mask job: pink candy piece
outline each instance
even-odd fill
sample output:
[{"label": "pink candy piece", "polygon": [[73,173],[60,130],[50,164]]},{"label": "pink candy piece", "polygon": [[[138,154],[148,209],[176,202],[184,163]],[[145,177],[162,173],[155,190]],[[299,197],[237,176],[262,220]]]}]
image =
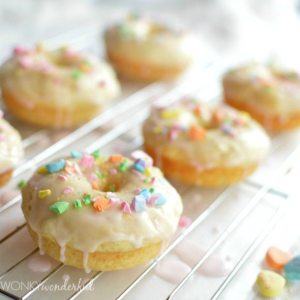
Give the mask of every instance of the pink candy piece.
[{"label": "pink candy piece", "polygon": [[21,67],[25,69],[29,69],[33,67],[33,62],[31,58],[27,57],[22,57],[19,59],[19,63]]},{"label": "pink candy piece", "polygon": [[189,217],[183,216],[182,216],[179,221],[178,226],[180,228],[185,228],[189,226],[192,222],[192,221]]},{"label": "pink candy piece", "polygon": [[131,209],[129,204],[125,201],[123,201],[120,206],[122,211],[125,213],[129,214],[131,213]]},{"label": "pink candy piece", "polygon": [[66,181],[67,180],[67,176],[62,174],[59,174],[58,177],[59,180]]},{"label": "pink candy piece", "polygon": [[95,160],[93,156],[86,154],[82,157],[82,158],[79,163],[82,167],[86,168],[90,168],[94,166]]},{"label": "pink candy piece", "polygon": [[188,265],[181,261],[174,258],[167,258],[162,262],[155,268],[155,272],[158,276],[167,281],[178,284],[190,271],[191,269]]},{"label": "pink candy piece", "polygon": [[25,55],[29,53],[30,51],[26,48],[22,46],[16,46],[13,51],[14,55],[19,56]]},{"label": "pink candy piece", "polygon": [[74,191],[73,187],[67,187],[63,190],[63,194],[68,194],[73,192]]}]

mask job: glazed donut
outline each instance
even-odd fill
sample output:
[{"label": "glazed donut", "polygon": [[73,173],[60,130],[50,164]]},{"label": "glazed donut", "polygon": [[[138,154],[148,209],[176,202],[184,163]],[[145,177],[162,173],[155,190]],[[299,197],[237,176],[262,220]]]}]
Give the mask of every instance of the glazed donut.
[{"label": "glazed donut", "polygon": [[256,63],[251,63],[232,70],[226,73],[223,78],[223,86],[225,102],[234,107],[248,112],[254,118],[264,126],[268,131],[275,132],[291,129],[300,126],[300,78],[299,74],[293,71],[281,69],[273,65],[269,65]]},{"label": "glazed donut", "polygon": [[13,170],[16,164],[20,161],[23,156],[23,148],[20,135],[8,122],[3,119],[3,113],[4,112],[0,111],[0,187],[7,183],[10,179],[12,175]]},{"label": "glazed donut", "polygon": [[192,34],[170,28],[160,23],[140,17],[129,16],[126,20],[119,24],[109,27],[104,34],[107,56],[118,72],[122,75],[131,79],[143,81],[169,80],[178,77],[191,64],[194,59],[196,51],[197,43],[195,38]]},{"label": "glazed donut", "polygon": [[45,50],[43,46],[38,45],[35,49],[30,50],[20,47],[14,49],[13,56],[6,61],[0,69],[0,83],[4,100],[11,113],[22,120],[32,124],[45,127],[62,128],[67,128],[79,125],[89,120],[98,114],[109,100],[113,98],[118,94],[120,89],[114,73],[110,66],[103,62],[98,61],[95,57],[88,57],[78,53],[66,47],[51,51]]},{"label": "glazed donut", "polygon": [[149,117],[144,123],[143,130],[145,151],[153,157],[156,163],[162,170],[166,176],[190,184],[209,187],[226,186],[238,182],[250,175],[265,156],[269,149],[270,141],[263,129],[245,113],[237,111],[225,106],[208,105],[191,98],[187,98],[167,107],[154,107]]},{"label": "glazed donut", "polygon": [[58,160],[39,168],[22,191],[22,208],[31,234],[38,243],[41,251],[69,265],[88,270],[100,270],[104,271],[129,268],[146,262],[158,255],[176,230],[182,209],[181,198],[175,190],[164,178],[160,170],[152,166],[152,159],[142,151],[136,151],[128,158],[118,154],[105,157],[97,151],[91,155],[73,150],[70,157]]}]

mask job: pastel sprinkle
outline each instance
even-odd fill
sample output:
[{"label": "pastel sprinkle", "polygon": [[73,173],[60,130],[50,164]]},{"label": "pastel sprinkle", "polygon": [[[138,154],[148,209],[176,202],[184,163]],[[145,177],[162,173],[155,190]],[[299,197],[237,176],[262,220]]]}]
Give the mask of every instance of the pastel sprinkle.
[{"label": "pastel sprinkle", "polygon": [[138,195],[143,197],[145,200],[146,201],[151,197],[151,193],[146,189],[142,189],[138,194]]},{"label": "pastel sprinkle", "polygon": [[131,214],[132,212],[129,204],[125,201],[123,201],[120,205],[121,209],[123,212],[123,213],[127,214]]},{"label": "pastel sprinkle", "polygon": [[134,162],[134,166],[133,164],[135,170],[137,170],[139,172],[143,173],[145,169],[146,165],[144,161],[140,159],[138,159]]},{"label": "pastel sprinkle", "polygon": [[182,112],[182,110],[178,109],[170,109],[166,110],[163,110],[160,114],[161,118],[164,119],[168,120],[169,119],[175,119],[179,117]]},{"label": "pastel sprinkle", "polygon": [[72,150],[71,153],[71,157],[77,159],[78,159],[82,158],[83,154],[82,152],[74,150]]},{"label": "pastel sprinkle", "polygon": [[110,201],[106,198],[102,196],[99,196],[93,199],[93,206],[97,211],[102,212],[107,209],[111,206]]},{"label": "pastel sprinkle", "polygon": [[226,123],[224,123],[221,125],[221,129],[224,134],[229,136],[233,137],[235,136],[234,131],[235,130],[231,127],[232,126]]},{"label": "pastel sprinkle", "polygon": [[83,200],[82,198],[84,204],[87,205],[91,204],[91,201],[92,199],[90,194],[84,194],[83,196]]},{"label": "pastel sprinkle", "polygon": [[152,157],[151,157],[143,151],[139,150],[135,150],[137,151],[132,152],[130,156],[135,160],[141,159],[142,160],[145,162],[146,167],[150,167],[153,166],[153,161]]},{"label": "pastel sprinkle", "polygon": [[192,221],[189,217],[185,216],[182,216],[180,219],[178,224],[179,228],[185,228],[189,226],[192,222]]},{"label": "pastel sprinkle", "polygon": [[52,193],[50,189],[46,189],[44,190],[40,190],[38,193],[38,197],[41,199],[46,198],[48,196],[52,194],[50,193]]},{"label": "pastel sprinkle", "polygon": [[166,203],[166,199],[163,195],[159,194],[156,194],[151,197],[152,198],[154,199],[149,201],[154,205],[154,206],[159,207],[165,204]]},{"label": "pastel sprinkle", "polygon": [[275,270],[280,271],[281,271],[285,264],[286,265],[292,258],[291,254],[280,249],[276,247],[270,247],[267,252],[265,258],[265,260],[269,267],[270,267]]},{"label": "pastel sprinkle", "polygon": [[20,56],[28,54],[30,51],[26,48],[22,46],[16,46],[13,50],[13,54],[17,56]]},{"label": "pastel sprinkle", "polygon": [[136,195],[138,196],[135,196],[132,202],[132,209],[136,212],[143,212],[146,208],[146,202],[144,197],[140,195]]},{"label": "pastel sprinkle", "polygon": [[82,208],[82,203],[80,199],[76,199],[74,202],[74,207],[78,209],[78,208]]},{"label": "pastel sprinkle", "polygon": [[64,169],[65,168],[65,164],[66,164],[64,159],[60,159],[60,160],[54,162],[46,165],[46,168],[49,173],[55,173],[60,171]]},{"label": "pastel sprinkle", "polygon": [[282,292],[286,283],[286,280],[280,275],[276,273],[271,271],[263,270],[258,275],[256,280],[256,284],[259,292],[262,296],[270,298],[274,298],[280,295]]},{"label": "pastel sprinkle", "polygon": [[47,166],[42,166],[38,168],[37,172],[40,174],[44,174],[48,173],[48,171],[46,167]]},{"label": "pastel sprinkle", "polygon": [[58,177],[58,179],[62,181],[66,181],[67,180],[67,176],[62,174],[59,174]]},{"label": "pastel sprinkle", "polygon": [[111,155],[109,159],[110,162],[115,163],[119,163],[124,159],[123,155],[117,154],[113,154],[115,155]]},{"label": "pastel sprinkle", "polygon": [[206,134],[206,130],[202,127],[195,125],[193,125],[189,130],[188,135],[191,140],[203,140],[205,138]]},{"label": "pastel sprinkle", "polygon": [[56,214],[62,214],[64,213],[69,209],[70,203],[65,201],[60,201],[56,202],[50,206],[49,207],[50,211],[51,211]]},{"label": "pastel sprinkle", "polygon": [[125,172],[129,169],[129,164],[128,160],[125,159],[125,160],[120,163],[119,168],[118,166],[119,171],[124,173]]},{"label": "pastel sprinkle", "polygon": [[155,191],[154,187],[152,187],[149,189],[150,193],[153,193]]},{"label": "pastel sprinkle", "polygon": [[74,190],[74,188],[72,187],[66,187],[65,189],[64,187],[63,194],[68,194],[73,192]]},{"label": "pastel sprinkle", "polygon": [[21,190],[23,188],[27,185],[27,182],[24,180],[20,180],[17,185],[17,188]]},{"label": "pastel sprinkle", "polygon": [[76,69],[72,72],[72,74],[71,75],[74,80],[79,80],[82,74],[80,70]]},{"label": "pastel sprinkle", "polygon": [[87,168],[92,168],[90,167],[94,166],[95,160],[93,156],[85,154],[82,158],[79,163],[82,167]]},{"label": "pastel sprinkle", "polygon": [[96,150],[92,152],[92,156],[96,159],[100,158],[101,154],[101,152],[98,148],[98,150]]}]

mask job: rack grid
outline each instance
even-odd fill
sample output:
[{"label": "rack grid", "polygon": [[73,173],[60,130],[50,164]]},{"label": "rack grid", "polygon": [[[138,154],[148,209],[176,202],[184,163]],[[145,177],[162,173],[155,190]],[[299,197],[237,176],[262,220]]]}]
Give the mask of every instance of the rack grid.
[{"label": "rack grid", "polygon": [[[60,132],[43,129],[35,129],[25,126],[7,114],[8,119],[21,131],[26,155],[26,159],[16,168],[11,183],[0,191],[0,195],[5,201],[0,208],[0,299],[49,299],[55,297],[55,299],[223,299],[223,293],[239,271],[247,262],[253,253],[270,233],[282,214],[290,198],[289,190],[281,184],[290,168],[295,165],[300,155],[300,147],[297,139],[300,133],[296,132],[290,134],[274,136],[272,150],[269,157],[254,176],[238,185],[222,189],[203,189],[172,182],[183,198],[185,207],[183,213],[193,221],[188,227],[178,232],[169,246],[155,259],[150,264],[125,271],[111,272],[85,272],[66,266],[47,257],[52,267],[46,272],[33,272],[28,269],[28,263],[39,255],[37,247],[32,241],[27,231],[25,221],[20,208],[21,198],[14,188],[18,180],[30,177],[32,169],[49,160],[67,153],[74,148],[92,151],[99,148],[108,153],[119,151],[128,153],[143,146],[140,131],[141,125],[154,102],[169,103],[186,94],[196,94],[208,101],[218,101],[220,92],[217,84],[220,75],[227,65],[217,58],[209,57],[194,70],[176,83],[156,83],[145,86],[133,86],[125,83],[125,97],[115,103],[103,113],[78,129]],[[188,241],[199,242],[205,251],[204,255],[195,262],[194,266],[176,283],[168,282],[157,275],[156,268],[170,259],[175,259],[176,249]],[[222,277],[209,277],[200,272],[209,258],[228,249],[234,252],[230,272]],[[82,49],[95,48],[95,39],[99,34],[99,30],[80,31],[81,36],[76,36],[76,42]],[[48,292],[47,287],[67,281],[70,284],[83,283],[77,290],[59,290]],[[20,282],[25,280],[34,284],[18,289],[2,284],[6,282]],[[65,33],[63,42],[73,43]],[[62,40],[58,38],[54,41],[59,44]]]}]

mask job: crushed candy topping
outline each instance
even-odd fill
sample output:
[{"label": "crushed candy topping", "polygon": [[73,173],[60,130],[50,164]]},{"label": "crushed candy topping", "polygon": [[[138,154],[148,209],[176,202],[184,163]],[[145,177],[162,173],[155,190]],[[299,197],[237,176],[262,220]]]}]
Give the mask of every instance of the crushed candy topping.
[{"label": "crushed candy topping", "polygon": [[59,201],[57,202],[56,202],[50,206],[49,205],[49,210],[56,214],[60,214],[59,215],[64,213],[69,210],[70,204],[69,202],[63,201]]}]

